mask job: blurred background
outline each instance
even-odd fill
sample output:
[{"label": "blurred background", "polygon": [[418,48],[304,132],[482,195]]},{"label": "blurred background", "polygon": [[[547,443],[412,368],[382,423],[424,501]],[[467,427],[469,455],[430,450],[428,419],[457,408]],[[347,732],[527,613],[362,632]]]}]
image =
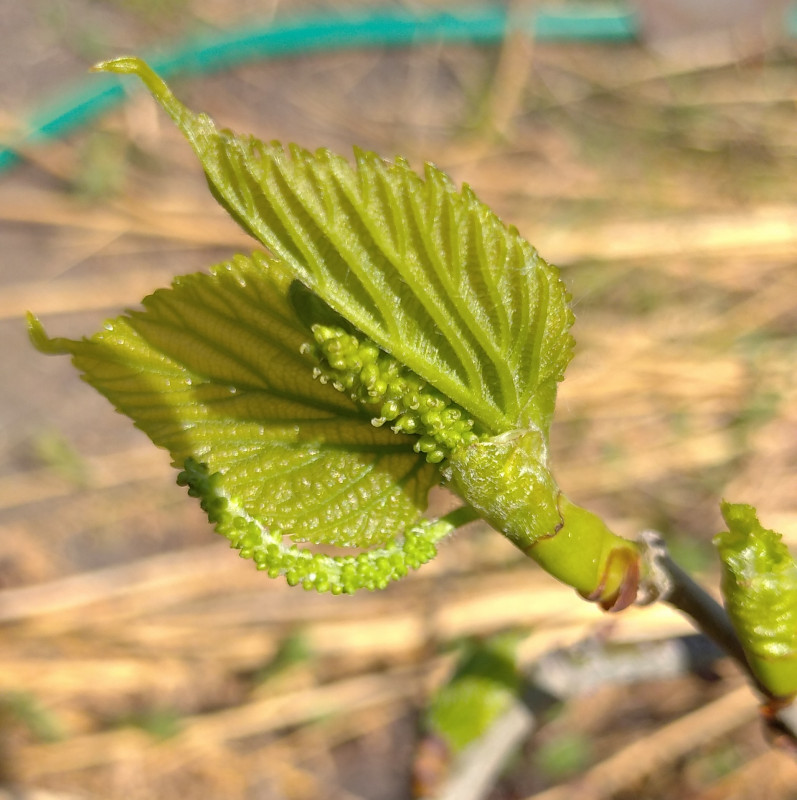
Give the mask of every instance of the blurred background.
[{"label": "blurred background", "polygon": [[[84,121],[77,112],[105,78],[86,74],[91,63],[125,53],[152,54],[170,66],[172,87],[185,102],[237,131],[349,153],[353,143],[419,165],[429,160],[464,182],[558,266],[574,297],[577,353],[562,387],[553,438],[558,481],[574,500],[600,513],[623,535],[659,529],[681,563],[711,588],[718,583],[710,539],[720,529],[719,498],[757,505],[764,525],[782,531],[795,552],[797,524],[797,12],[785,2],[757,0],[639,0],[623,4],[320,0],[0,0],[0,141],[14,150],[0,159],[0,798],[215,798],[386,800],[408,798],[429,699],[450,671],[456,642],[509,629],[521,631],[520,658],[528,666],[546,651],[585,639],[628,644],[686,634],[690,626],[663,606],[606,617],[543,574],[496,535],[476,525],[463,530],[427,568],[383,592],[342,598],[306,594],[259,574],[217,540],[200,511],[175,484],[168,459],[79,379],[67,360],[40,357],[26,341],[24,310],[39,313],[52,335],[83,335],[169,280],[254,247],[211,199],[195,158],[161,111],[128,80],[122,101]],[[524,742],[484,798],[542,798],[551,785],[564,784],[567,796],[649,798],[795,798],[795,763],[768,748],[757,723],[754,698],[732,665],[722,663],[711,681],[690,677],[595,691],[570,703]],[[262,52],[230,64],[212,62],[218,48],[170,62],[186,41],[219,42],[233,29],[242,53],[248,32],[320,19],[349,25],[330,50],[309,35],[291,53]],[[351,33],[375,10],[413,21],[414,34],[387,47]],[[443,10],[472,21],[467,36],[429,32]],[[43,127],[64,112],[73,129],[50,137]]]}]

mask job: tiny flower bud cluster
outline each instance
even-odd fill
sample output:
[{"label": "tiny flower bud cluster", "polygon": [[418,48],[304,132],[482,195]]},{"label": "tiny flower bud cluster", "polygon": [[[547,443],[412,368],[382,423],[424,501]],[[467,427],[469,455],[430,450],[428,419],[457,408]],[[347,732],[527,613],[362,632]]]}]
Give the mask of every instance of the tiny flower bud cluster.
[{"label": "tiny flower bud cluster", "polygon": [[352,399],[374,412],[372,424],[378,427],[390,422],[393,432],[419,435],[414,447],[416,452],[425,454],[428,462],[439,463],[457,448],[477,441],[478,437],[472,430],[475,421],[466,417],[465,412],[446,397],[368,339],[361,339],[341,328],[315,324],[312,329],[315,345],[305,345],[305,351],[314,354],[322,366],[315,368],[314,376],[322,382],[330,382],[336,390],[349,394]]},{"label": "tiny flower bud cluster", "polygon": [[252,559],[258,568],[273,578],[283,574],[290,586],[301,585],[304,589],[335,594],[350,594],[359,589],[380,589],[434,558],[437,552],[435,542],[447,528],[439,522],[427,521],[410,529],[401,540],[379,549],[352,556],[332,556],[283,543],[283,531],[266,528],[222,492],[220,473],[210,474],[206,466],[189,457],[177,479],[179,485],[188,487],[188,495],[200,499],[201,506],[218,533],[226,537],[243,558]]}]

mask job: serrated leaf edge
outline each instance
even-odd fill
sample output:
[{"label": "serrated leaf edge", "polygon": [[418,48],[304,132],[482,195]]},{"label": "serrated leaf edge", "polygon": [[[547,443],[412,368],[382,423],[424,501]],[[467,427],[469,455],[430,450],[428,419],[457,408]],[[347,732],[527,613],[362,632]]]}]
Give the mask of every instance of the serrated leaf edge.
[{"label": "serrated leaf edge", "polygon": [[335,594],[351,594],[360,589],[381,589],[431,560],[437,553],[436,544],[454,530],[460,523],[458,519],[445,517],[434,520],[425,520],[409,527],[403,536],[389,545],[350,556],[334,556],[284,543],[282,531],[265,527],[219,485],[219,473],[209,474],[206,466],[189,457],[177,479],[178,485],[187,486],[189,495],[199,498],[202,507],[216,531],[227,538],[242,558],[252,559],[259,570],[267,571],[270,577],[284,576],[290,586],[301,585],[304,589]]}]

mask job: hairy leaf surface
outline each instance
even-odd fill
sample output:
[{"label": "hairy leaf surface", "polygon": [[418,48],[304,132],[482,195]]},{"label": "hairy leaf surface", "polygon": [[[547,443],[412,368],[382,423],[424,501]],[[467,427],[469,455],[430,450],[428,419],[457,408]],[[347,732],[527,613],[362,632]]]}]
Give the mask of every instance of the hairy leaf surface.
[{"label": "hairy leaf surface", "polygon": [[311,334],[295,316],[287,297],[292,276],[278,264],[257,253],[250,258],[239,256],[213,269],[211,275],[197,274],[176,279],[172,288],[157,291],[143,301],[144,308],[108,322],[100,332],[84,340],[48,339],[34,321],[33,335],[41,349],[69,353],[87,381],[109,399],[157,444],[168,449],[179,468],[190,458],[218,474],[216,488],[269,530],[283,532],[294,540],[362,547],[387,543],[419,521],[430,487],[439,481],[438,471],[412,450],[412,438],[372,427],[367,416],[345,397],[312,379],[313,363],[299,351]]},{"label": "hairy leaf surface", "polygon": [[788,696],[797,693],[797,564],[779,534],[762,526],[752,505],[723,503],[721,509],[729,531],[718,534],[714,540],[723,563],[722,591],[726,606],[746,653],[751,667],[765,686],[776,695]]},{"label": "hairy leaf surface", "polygon": [[212,191],[238,222],[285,264],[292,274],[373,341],[471,415],[485,431],[495,434],[532,423],[547,431],[557,386],[571,355],[572,341],[568,331],[572,321],[565,289],[557,274],[513,228],[508,228],[465,187],[459,193],[443,173],[429,165],[422,180],[403,160],[390,165],[372,153],[356,151],[356,167],[325,149],[312,153],[218,130],[207,116],[188,111],[145,63],[130,57],[100,64],[100,70],[137,74],[186,135],[204,166]]}]

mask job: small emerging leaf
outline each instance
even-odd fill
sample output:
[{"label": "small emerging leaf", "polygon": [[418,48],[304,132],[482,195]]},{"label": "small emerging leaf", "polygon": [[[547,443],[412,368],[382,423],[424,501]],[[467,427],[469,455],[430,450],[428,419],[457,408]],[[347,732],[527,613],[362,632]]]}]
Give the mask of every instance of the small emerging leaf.
[{"label": "small emerging leaf", "polygon": [[751,667],[765,687],[776,696],[787,697],[797,693],[797,565],[778,533],[764,528],[759,522],[754,508],[748,505],[722,502],[721,510],[729,530],[717,535],[714,540],[723,563],[722,590],[728,612],[734,624]]},{"label": "small emerging leaf", "polygon": [[428,713],[428,723],[432,731],[443,739],[453,752],[457,753],[486,733],[502,714],[508,710],[519,694],[522,684],[521,677],[516,665],[516,652],[520,637],[512,632],[494,636],[484,641],[473,641],[468,643],[455,673],[450,682],[441,688],[434,697]]}]

